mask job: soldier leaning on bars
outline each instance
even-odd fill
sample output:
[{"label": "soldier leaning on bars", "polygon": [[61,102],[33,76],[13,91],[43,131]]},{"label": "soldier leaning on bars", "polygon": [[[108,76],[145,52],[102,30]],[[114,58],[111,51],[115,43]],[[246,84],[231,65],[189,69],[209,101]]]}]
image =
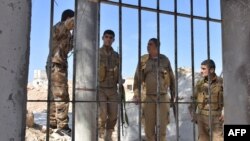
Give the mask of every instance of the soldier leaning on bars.
[{"label": "soldier leaning on bars", "polygon": [[59,102],[52,102],[50,106],[50,128],[54,129],[58,128],[57,132],[62,132],[70,136],[71,136],[71,130],[68,125],[69,118],[68,117],[69,100],[68,85],[68,78],[67,80],[68,72],[68,67],[67,56],[69,52],[73,49],[73,36],[70,31],[74,28],[74,11],[67,9],[62,14],[60,22],[53,26],[52,37],[49,39],[52,40],[52,46],[51,46],[47,61],[46,70],[50,83],[50,92],[49,92],[51,99],[49,100],[61,101]]},{"label": "soldier leaning on bars", "polygon": [[[223,141],[223,123],[224,119],[223,106],[223,82],[222,78],[218,77],[215,72],[215,65],[214,61],[210,59],[211,60],[206,60],[201,63],[201,74],[203,78],[202,80],[197,81],[197,83],[195,87],[195,90],[194,97],[192,97],[194,101],[189,107],[189,110],[192,117],[192,121],[198,124],[198,140],[201,141],[209,141],[209,131],[210,133],[209,124],[209,95],[208,91],[210,88],[211,100],[211,115],[212,123],[211,125],[212,129],[212,133],[211,137],[213,138],[213,141]],[[196,113],[196,110],[198,106],[198,113]],[[208,78],[208,74],[210,78],[209,80]],[[210,81],[210,86],[209,84]]]},{"label": "soldier leaning on bars", "polygon": [[[134,79],[134,99],[136,102],[140,102],[138,90],[139,85],[139,70],[141,75],[142,90],[145,90],[145,97],[141,100],[144,102],[151,102],[149,103],[143,103],[142,107],[142,111],[145,122],[145,132],[147,141],[155,141],[156,137],[156,132],[157,114],[157,103],[156,105],[157,99],[157,64],[159,58],[159,68],[158,68],[160,92],[160,102],[170,102],[170,99],[168,95],[168,87],[173,95],[171,98],[175,99],[175,80],[174,76],[169,59],[165,55],[159,54],[158,49],[160,46],[160,42],[155,38],[151,38],[148,42],[147,50],[149,54],[143,55],[141,58],[141,65],[138,64]],[[166,141],[166,128],[169,121],[169,115],[170,103],[160,103],[160,141]]]}]

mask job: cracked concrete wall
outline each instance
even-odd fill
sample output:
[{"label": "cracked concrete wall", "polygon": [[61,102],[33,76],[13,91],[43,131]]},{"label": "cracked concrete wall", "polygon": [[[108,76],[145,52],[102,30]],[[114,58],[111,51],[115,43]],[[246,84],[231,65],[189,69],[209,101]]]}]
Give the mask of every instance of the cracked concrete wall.
[{"label": "cracked concrete wall", "polygon": [[2,141],[19,141],[24,140],[25,127],[26,101],[27,97],[26,92],[26,87],[28,79],[29,53],[30,28],[31,4],[31,0],[0,0],[0,18],[1,16],[0,25],[0,91],[1,89],[0,98],[0,136]]},{"label": "cracked concrete wall", "polygon": [[[80,101],[96,101],[97,83],[97,63],[98,59],[96,59],[98,54],[98,24],[97,20],[98,16],[98,3],[92,2],[88,0],[82,0],[78,1],[77,14],[76,35],[75,58],[75,90],[75,100]],[[96,140],[97,126],[96,120],[97,114],[97,103],[89,102],[81,103],[79,102],[75,104],[75,141],[92,141]]]},{"label": "cracked concrete wall", "polygon": [[250,122],[249,108],[250,100],[249,102],[250,90],[250,62],[249,64],[250,56],[250,10],[250,1],[246,0],[222,0],[222,13],[223,41],[223,72],[224,82],[225,116],[225,124],[249,124]]}]

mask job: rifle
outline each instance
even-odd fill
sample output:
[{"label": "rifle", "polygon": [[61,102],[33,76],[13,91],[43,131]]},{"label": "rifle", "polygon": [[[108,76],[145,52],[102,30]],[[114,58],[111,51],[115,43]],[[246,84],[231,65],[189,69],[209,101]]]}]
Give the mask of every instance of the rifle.
[{"label": "rifle", "polygon": [[195,97],[191,96],[192,102],[189,106],[188,109],[192,119],[191,120],[192,122],[197,123],[197,117],[196,113],[197,105],[194,100],[194,98]]},{"label": "rifle", "polygon": [[176,108],[174,100],[175,96],[174,92],[172,90],[170,93],[171,97],[170,101],[171,103],[172,109],[173,107],[173,112],[175,120],[176,121],[177,121],[176,114]]},{"label": "rifle", "polygon": [[[121,109],[121,114],[122,128],[122,135],[124,136],[123,128],[125,123],[128,125],[129,125],[128,116],[127,116],[125,104],[126,104],[126,100],[124,87],[125,86],[121,85],[121,107],[120,105]],[[125,119],[124,121],[124,117],[125,115]],[[126,113],[123,113],[124,112]]]}]

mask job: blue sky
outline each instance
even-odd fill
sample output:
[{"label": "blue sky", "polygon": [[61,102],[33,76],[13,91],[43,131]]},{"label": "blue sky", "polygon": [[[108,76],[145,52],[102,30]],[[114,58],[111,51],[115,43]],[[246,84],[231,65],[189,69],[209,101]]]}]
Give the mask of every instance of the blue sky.
[{"label": "blue sky", "polygon": [[[50,0],[32,0],[32,16],[31,39],[30,64],[29,69],[29,81],[33,80],[33,73],[35,69],[45,69],[46,60],[49,50],[49,43],[50,9]],[[138,10],[129,8],[123,8],[122,30],[123,68],[123,77],[130,77],[134,75],[135,68],[137,63],[138,55]],[[191,67],[191,41],[190,18],[178,17],[178,32],[177,30],[178,38],[178,67]],[[170,60],[173,69],[175,68],[174,63],[175,59],[174,54],[174,16],[172,15],[160,14],[160,29],[161,53],[166,55]],[[202,20],[194,20],[194,45],[195,71],[199,71],[200,66],[200,62],[207,58],[207,44],[206,21]],[[119,34],[118,30],[119,26],[118,17],[118,7],[105,4],[101,4],[101,15],[100,28],[101,36],[105,29],[111,29],[115,31],[116,35],[116,39],[113,45],[113,48],[118,51],[119,49]],[[216,70],[217,74],[222,73],[221,24],[219,23],[210,22],[210,58],[215,60],[217,66]],[[153,37],[157,37],[157,30],[156,13],[146,11],[142,11],[142,34],[141,42],[142,54],[146,53],[146,46],[149,39]],[[61,14],[65,9],[74,9],[74,0],[56,0],[54,20],[54,24],[60,20]],[[194,15],[206,17],[206,0],[194,0]],[[210,17],[220,19],[220,0],[210,0]],[[178,12],[188,14],[190,14],[190,0],[177,0]],[[160,9],[172,11],[174,10],[174,0],[160,0]],[[142,6],[153,8],[156,8],[156,0],[142,0]],[[69,79],[72,79],[72,55],[69,59]],[[133,4],[137,4],[137,0],[123,0],[124,3]],[[100,45],[102,45],[102,41],[100,41]]]}]

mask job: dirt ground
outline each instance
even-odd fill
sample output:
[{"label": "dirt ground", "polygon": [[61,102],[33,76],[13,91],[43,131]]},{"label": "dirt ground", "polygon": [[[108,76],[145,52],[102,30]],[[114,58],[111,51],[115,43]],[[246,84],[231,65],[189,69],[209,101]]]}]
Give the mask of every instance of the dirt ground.
[{"label": "dirt ground", "polygon": [[[47,110],[47,97],[48,93],[47,86],[42,86],[36,87],[29,85],[27,88],[27,100],[28,98],[27,105],[27,110],[32,111],[35,113],[44,112],[48,111]],[[69,89],[70,100],[72,100],[72,83],[70,80],[68,84],[69,85]],[[69,111],[70,113],[72,110],[72,104],[70,104]]]}]

